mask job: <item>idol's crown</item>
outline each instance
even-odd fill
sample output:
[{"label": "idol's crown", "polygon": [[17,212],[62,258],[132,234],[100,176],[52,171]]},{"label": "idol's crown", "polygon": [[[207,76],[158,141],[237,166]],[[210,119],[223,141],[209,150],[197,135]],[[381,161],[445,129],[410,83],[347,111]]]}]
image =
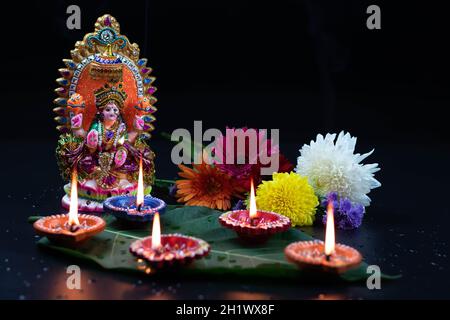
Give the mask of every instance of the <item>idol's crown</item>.
[{"label": "idol's crown", "polygon": [[95,91],[95,99],[97,108],[102,109],[108,102],[112,101],[116,102],[117,106],[120,108],[122,108],[127,97],[126,93],[123,89],[123,87],[121,83],[117,85],[111,85],[107,83],[102,87]]}]

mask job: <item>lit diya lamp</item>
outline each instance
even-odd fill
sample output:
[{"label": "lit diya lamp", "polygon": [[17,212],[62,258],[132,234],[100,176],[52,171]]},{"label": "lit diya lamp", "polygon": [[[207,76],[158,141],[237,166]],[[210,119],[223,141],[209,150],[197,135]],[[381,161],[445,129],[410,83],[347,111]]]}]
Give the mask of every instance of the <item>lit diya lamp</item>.
[{"label": "lit diya lamp", "polygon": [[219,221],[223,226],[235,230],[241,240],[250,243],[262,243],[268,240],[270,236],[276,233],[287,231],[291,225],[290,219],[282,215],[272,212],[257,210],[255,196],[253,181],[251,181],[250,200],[250,210],[235,210],[226,212],[219,217]]},{"label": "lit diya lamp", "polygon": [[210,245],[203,240],[196,238],[179,234],[171,234],[161,235],[160,220],[159,214],[157,211],[154,216],[152,230],[152,235],[136,241],[131,244],[129,249],[131,253],[140,259],[144,260],[153,268],[162,268],[174,266],[185,265],[196,259],[206,256],[210,250]]},{"label": "lit diya lamp", "polygon": [[156,212],[164,213],[167,204],[162,200],[151,196],[144,196],[143,168],[142,167],[142,156],[139,164],[138,187],[136,196],[126,195],[122,195],[111,197],[105,200],[103,204],[103,208],[106,213],[110,213],[118,219],[123,221],[134,222],[148,222],[152,220]]},{"label": "lit diya lamp", "polygon": [[325,243],[319,240],[295,242],[289,245],[285,248],[285,253],[287,260],[297,264],[300,268],[310,270],[321,270],[332,273],[342,273],[359,265],[362,260],[361,254],[354,248],[341,244],[335,244],[334,213],[333,203],[330,201],[327,207],[327,217],[325,237]]},{"label": "lit diya lamp", "polygon": [[72,173],[69,214],[60,214],[43,217],[35,222],[33,226],[37,234],[47,237],[50,241],[67,246],[74,246],[79,244],[104,230],[106,225],[105,221],[101,218],[93,215],[82,214],[78,215],[77,173],[75,169]]}]

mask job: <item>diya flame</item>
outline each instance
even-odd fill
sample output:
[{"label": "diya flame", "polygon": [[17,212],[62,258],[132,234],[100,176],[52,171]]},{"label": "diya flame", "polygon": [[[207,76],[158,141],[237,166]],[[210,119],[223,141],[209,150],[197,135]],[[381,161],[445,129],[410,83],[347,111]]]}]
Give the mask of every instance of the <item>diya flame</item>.
[{"label": "diya flame", "polygon": [[77,180],[78,182],[77,176],[77,172],[76,167],[72,172],[71,184],[70,201],[70,205],[68,222],[70,226],[74,225],[78,225],[80,224],[78,218],[78,201]]},{"label": "diya flame", "polygon": [[157,250],[157,249],[161,248],[161,236],[160,219],[159,214],[157,211],[154,216],[152,230],[152,236],[151,241],[152,239],[152,244],[151,246],[153,250]]},{"label": "diya flame", "polygon": [[142,155],[140,158],[139,165],[138,184],[136,200],[136,204],[137,208],[140,208],[144,203],[144,187],[143,176],[142,159]]},{"label": "diya flame", "polygon": [[325,243],[325,247],[324,251],[326,256],[329,256],[333,254],[335,250],[335,239],[334,218],[334,213],[333,202],[331,201],[330,200],[327,206],[327,219],[326,226]]},{"label": "diya flame", "polygon": [[253,219],[257,217],[257,210],[255,196],[254,186],[253,179],[251,179],[250,198],[250,205],[249,216],[252,220]]}]

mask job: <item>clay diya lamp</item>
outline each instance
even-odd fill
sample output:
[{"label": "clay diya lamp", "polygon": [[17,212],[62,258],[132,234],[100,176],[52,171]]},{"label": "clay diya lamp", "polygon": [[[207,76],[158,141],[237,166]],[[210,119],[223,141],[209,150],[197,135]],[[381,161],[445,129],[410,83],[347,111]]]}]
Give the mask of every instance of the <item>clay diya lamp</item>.
[{"label": "clay diya lamp", "polygon": [[362,262],[362,255],[354,248],[341,244],[335,244],[334,215],[332,202],[329,202],[327,210],[327,220],[326,227],[325,242],[318,240],[296,242],[289,245],[285,248],[285,255],[288,261],[297,264],[301,269],[313,271],[323,271],[331,273],[340,274],[350,269],[357,267]]},{"label": "clay diya lamp", "polygon": [[158,212],[161,214],[165,212],[166,204],[164,201],[155,197],[148,196],[144,196],[143,170],[142,167],[142,159],[141,157],[139,166],[138,187],[136,196],[126,195],[122,195],[111,197],[105,200],[103,204],[103,211],[114,216],[122,222],[139,223],[144,223],[152,221],[155,213]]},{"label": "clay diya lamp", "polygon": [[219,217],[219,221],[223,226],[234,230],[242,242],[253,244],[260,244],[265,242],[274,234],[287,231],[291,227],[291,223],[290,219],[282,215],[272,212],[257,210],[256,205],[253,182],[251,180],[250,201],[250,210],[235,210],[226,212]]},{"label": "clay diya lamp", "polygon": [[66,246],[77,246],[105,229],[106,223],[102,218],[92,215],[83,214],[78,215],[77,175],[75,169],[72,174],[70,208],[68,214],[60,214],[43,217],[35,222],[33,226],[38,235],[45,236],[54,243]]},{"label": "clay diya lamp", "polygon": [[122,196],[117,196],[106,199],[103,204],[103,211],[112,215],[121,221],[124,221],[132,223],[146,223],[152,221],[156,212],[165,213],[166,204],[163,200],[150,196],[143,197],[139,201],[139,196],[135,196],[121,195]]},{"label": "clay diya lamp", "polygon": [[139,259],[144,261],[152,268],[157,269],[161,269],[189,264],[196,259],[202,258],[208,254],[210,250],[210,245],[203,240],[196,238],[179,234],[166,234],[161,235],[160,222],[159,213],[155,213],[152,229],[152,235],[136,241],[131,244],[129,249],[131,253]]}]

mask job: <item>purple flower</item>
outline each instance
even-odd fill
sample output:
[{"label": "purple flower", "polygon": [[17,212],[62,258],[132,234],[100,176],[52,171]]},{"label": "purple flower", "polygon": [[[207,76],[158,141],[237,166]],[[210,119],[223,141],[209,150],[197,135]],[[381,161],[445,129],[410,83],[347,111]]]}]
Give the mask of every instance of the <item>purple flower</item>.
[{"label": "purple flower", "polygon": [[333,201],[334,202],[338,200],[338,196],[337,192],[330,192],[322,202],[322,206],[323,204],[326,208],[326,204],[327,205],[329,201]]},{"label": "purple flower", "polygon": [[[334,210],[334,217],[337,228],[347,230],[358,228],[361,224],[364,216],[365,210],[364,206],[358,203],[353,203],[347,198],[338,198],[337,192],[330,192],[324,199],[321,204],[322,207],[326,208],[330,200],[333,204]],[[322,220],[325,225],[326,223],[326,213]]]}]

